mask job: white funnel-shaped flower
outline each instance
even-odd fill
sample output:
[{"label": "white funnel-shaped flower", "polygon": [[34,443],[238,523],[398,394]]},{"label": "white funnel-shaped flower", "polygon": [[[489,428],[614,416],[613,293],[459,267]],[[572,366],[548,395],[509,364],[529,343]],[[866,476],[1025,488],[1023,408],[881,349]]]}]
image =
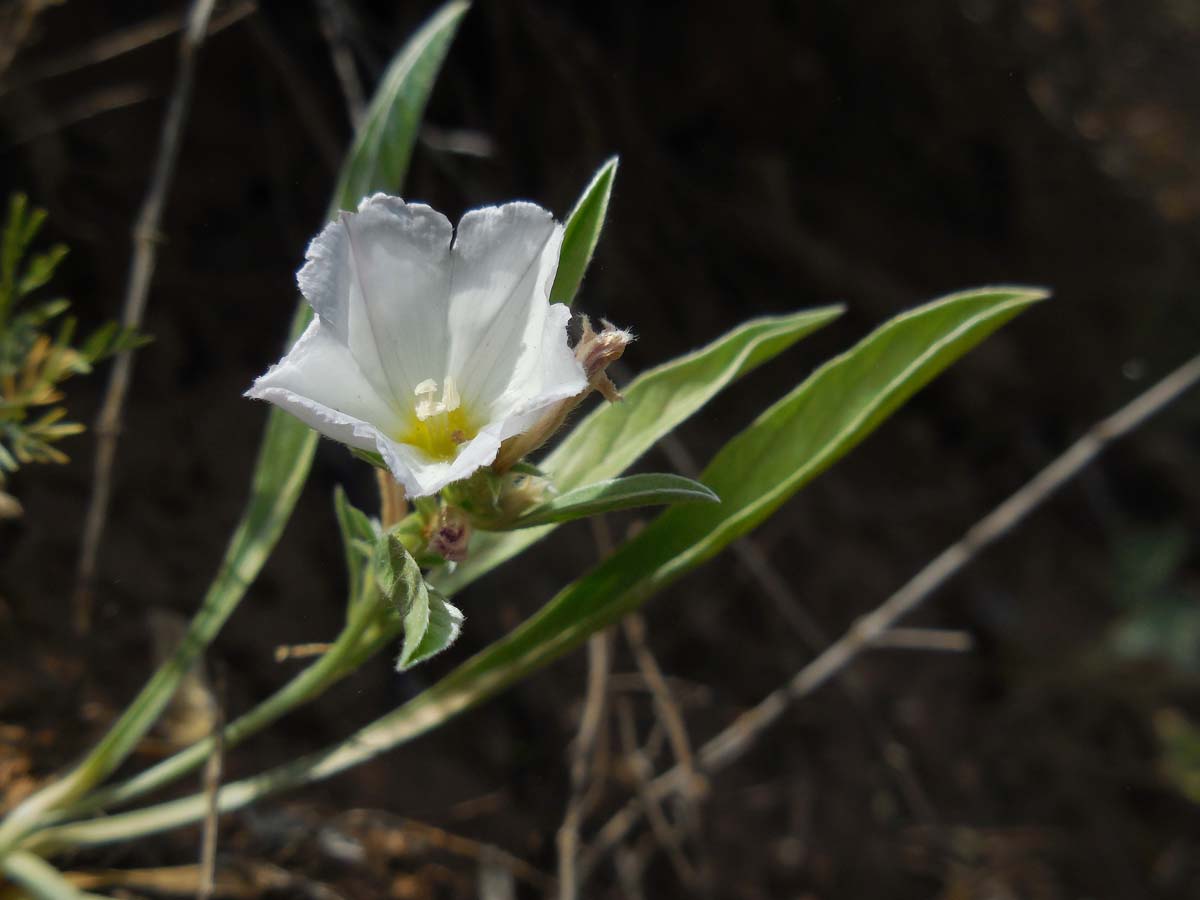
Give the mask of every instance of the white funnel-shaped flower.
[{"label": "white funnel-shaped flower", "polygon": [[379,194],[363,200],[356,213],[343,213],[313,240],[297,280],[316,317],[286,356],[256,381],[246,395],[276,404],[325,435],[355,448],[378,452],[411,498],[429,495],[493,462],[501,442],[530,428],[546,408],[587,388],[587,378],[567,342],[568,307],[547,302],[557,267],[563,230],[547,211],[526,202],[468,211],[454,233],[448,220],[430,207]]}]

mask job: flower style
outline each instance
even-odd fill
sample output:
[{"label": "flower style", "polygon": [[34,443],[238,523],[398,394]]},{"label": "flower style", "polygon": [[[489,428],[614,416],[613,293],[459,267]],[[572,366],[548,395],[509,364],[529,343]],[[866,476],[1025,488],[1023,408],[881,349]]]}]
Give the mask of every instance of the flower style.
[{"label": "flower style", "polygon": [[356,448],[378,453],[410,497],[427,496],[493,462],[502,442],[531,428],[549,408],[588,389],[588,378],[567,341],[568,307],[547,302],[559,259],[562,229],[549,212],[533,204],[518,202],[466,212],[454,234],[449,220],[429,207],[378,193],[361,201],[357,213],[342,213],[311,242],[298,278],[300,288],[316,315],[295,346],[245,394],[278,405],[324,435]]}]

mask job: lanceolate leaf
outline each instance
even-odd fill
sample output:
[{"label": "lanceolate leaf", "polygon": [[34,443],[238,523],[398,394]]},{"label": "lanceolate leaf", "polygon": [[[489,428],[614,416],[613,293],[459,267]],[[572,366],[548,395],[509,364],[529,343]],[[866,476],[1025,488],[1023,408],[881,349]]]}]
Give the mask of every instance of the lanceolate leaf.
[{"label": "lanceolate leaf", "polygon": [[464,2],[451,2],[442,7],[410,40],[402,52],[396,56],[386,71],[371,103],[341,172],[335,195],[335,208],[354,209],[361,198],[377,191],[396,191],[405,179],[420,123],[436,78],[460,20],[470,5]]},{"label": "lanceolate leaf", "polygon": [[756,526],[797,490],[854,447],[915,392],[996,329],[1046,295],[1042,291],[1019,288],[991,288],[951,295],[893,319],[846,353],[828,362],[724,446],[700,478],[721,497],[722,503],[671,508],[587,575],[570,585],[519,628],[473,657],[428,691],[363,730],[321,759],[312,758],[314,769],[323,777],[375,754],[354,749],[359,742],[376,748],[390,747],[434,727],[453,714],[476,703],[569,650]]},{"label": "lanceolate leaf", "polygon": [[550,296],[551,302],[570,305],[576,296],[601,234],[618,165],[618,157],[612,157],[597,172],[577,202],[566,222],[559,265]]},{"label": "lanceolate leaf", "polygon": [[[826,307],[787,315],[751,320],[704,347],[644,373],[623,389],[624,402],[602,405],[581,421],[537,468],[549,472],[557,489],[562,492],[619,475],[667,434],[701,408],[726,386],[840,315],[842,307]],[[452,573],[436,573],[433,583],[450,596],[548,534],[556,524],[505,534],[477,534],[472,540],[469,558]]]},{"label": "lanceolate leaf", "polygon": [[[419,696],[336,745],[260,775],[222,787],[218,800],[221,810],[237,809],[268,793],[331,776],[436,727],[568,651],[754,527],[797,490],[857,444],[920,387],[1011,318],[1046,295],[1038,290],[995,287],[953,295],[895,318],[841,356],[831,360],[724,446],[706,469],[702,480],[721,495],[722,503],[669,510],[584,577],[571,584],[520,627],[482,651]],[[45,831],[34,848],[103,843],[198,820],[206,813],[206,797],[197,795],[135,812]]]},{"label": "lanceolate leaf", "polygon": [[513,527],[518,528],[532,527],[552,523],[560,523],[604,513],[643,506],[701,502],[716,503],[720,499],[706,486],[690,479],[672,474],[641,474],[622,478],[605,480],[571,490],[533,508],[520,517]]},{"label": "lanceolate leaf", "polygon": [[[117,767],[151,726],[200,651],[211,641],[256,577],[280,535],[306,480],[316,443],[316,434],[296,419],[273,408],[252,477],[251,495],[219,570],[177,653],[160,668],[98,745],[75,770],[29,800],[17,812],[22,820],[33,817],[38,809],[69,802]],[[398,191],[417,135],[419,119],[448,46],[467,5],[455,1],[442,8],[401,49],[389,67],[345,165],[330,212],[373,191]],[[292,341],[298,336],[308,318],[308,305],[301,302],[293,322]],[[1,270],[7,257],[7,245],[22,238],[8,235],[0,259]]]},{"label": "lanceolate leaf", "polygon": [[369,517],[350,503],[343,489],[339,485],[335,490],[334,498],[335,512],[343,545],[349,580],[348,602],[352,604],[362,599],[363,575],[367,561],[371,559],[377,535]]}]

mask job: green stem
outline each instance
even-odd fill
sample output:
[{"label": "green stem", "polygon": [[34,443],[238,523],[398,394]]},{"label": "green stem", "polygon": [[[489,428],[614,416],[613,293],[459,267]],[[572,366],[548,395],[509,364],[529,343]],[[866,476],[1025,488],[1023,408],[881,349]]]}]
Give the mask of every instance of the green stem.
[{"label": "green stem", "polygon": [[[317,434],[278,409],[273,409],[255,468],[251,499],[227,551],[223,565],[176,654],[160,668],[91,753],[71,773],[29,798],[0,823],[0,858],[40,824],[43,815],[78,800],[114,771],[125,759],[156,720],[201,651],[211,642],[259,571],[285,525],[308,474],[316,444]],[[439,69],[467,4],[453,1],[437,12],[405,45],[392,61],[339,177],[339,189],[331,202],[330,214],[377,190],[396,191],[403,181],[424,108]],[[293,323],[292,340],[298,336],[311,314],[306,304],[300,303]]]},{"label": "green stem", "polygon": [[[395,632],[386,620],[389,612],[379,605],[377,591],[371,590],[372,596],[351,605],[351,617],[333,645],[318,660],[301,671],[280,689],[226,727],[223,737],[223,747],[227,751],[274,722],[301,704],[315,699],[359,666],[383,644],[370,631],[375,624],[393,639]],[[53,814],[44,820],[47,824],[78,818],[97,811],[122,805],[172,782],[202,765],[216,742],[209,736],[125,781],[89,794],[80,801]]]},{"label": "green stem", "polygon": [[100,896],[81,891],[73,885],[56,869],[39,856],[23,851],[15,851],[4,858],[0,864],[0,868],[9,879],[39,900],[81,900]]},{"label": "green stem", "polygon": [[258,573],[284,524],[307,475],[316,439],[315,433],[305,428],[294,442],[282,433],[294,430],[276,410],[272,413],[260,456],[268,460],[281,449],[276,442],[292,443],[294,466],[281,486],[262,475],[262,461],[247,510],[232,539],[223,565],[179,647],[154,675],[94,749],[67,775],[27,799],[0,823],[0,857],[30,832],[47,812],[78,800],[119,766],[153,724],[201,652],[213,640]]}]

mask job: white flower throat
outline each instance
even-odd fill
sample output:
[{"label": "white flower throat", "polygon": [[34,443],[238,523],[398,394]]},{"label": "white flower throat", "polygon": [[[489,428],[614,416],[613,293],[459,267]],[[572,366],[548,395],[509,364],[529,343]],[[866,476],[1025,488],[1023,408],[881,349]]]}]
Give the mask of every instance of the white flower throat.
[{"label": "white flower throat", "polygon": [[461,400],[454,378],[447,376],[441,389],[441,399],[435,399],[439,391],[438,383],[432,379],[426,379],[413,388],[416,400],[406,426],[398,436],[399,440],[418,447],[434,460],[449,460],[455,458],[461,445],[474,438],[478,432]]}]

